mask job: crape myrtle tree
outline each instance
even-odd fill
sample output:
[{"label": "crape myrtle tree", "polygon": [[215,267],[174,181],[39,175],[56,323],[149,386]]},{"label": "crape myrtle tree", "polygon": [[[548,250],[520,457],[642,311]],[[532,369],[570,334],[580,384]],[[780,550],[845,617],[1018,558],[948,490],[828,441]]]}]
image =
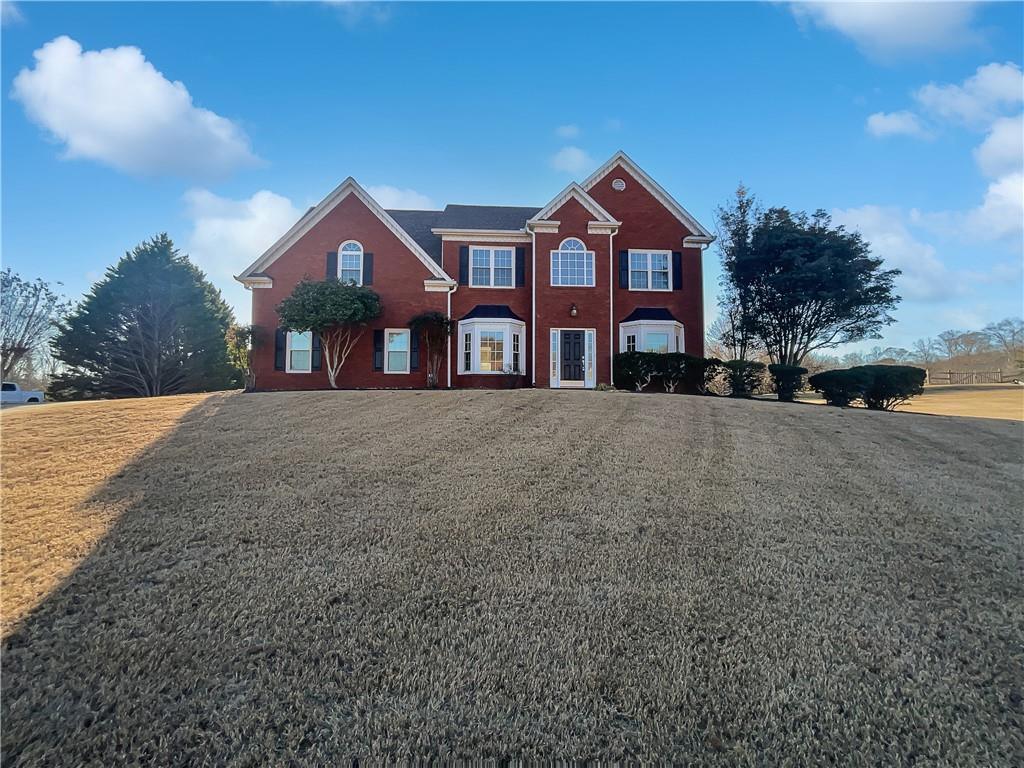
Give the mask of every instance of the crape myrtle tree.
[{"label": "crape myrtle tree", "polygon": [[54,354],[67,369],[53,379],[52,392],[62,398],[152,396],[231,388],[238,379],[228,360],[225,336],[234,316],[218,291],[186,256],[179,252],[165,233],[137,246],[109,270],[60,324],[52,343]]},{"label": "crape myrtle tree", "polygon": [[869,246],[858,233],[833,225],[829,214],[820,210],[811,215],[775,207],[757,214],[749,245],[723,261],[727,285],[742,301],[742,327],[761,342],[772,363],[799,366],[808,353],[870,338],[880,338],[879,329],[895,320],[889,315],[901,298],[894,293],[894,281],[900,270],[883,270],[881,258],[872,257]]},{"label": "crape myrtle tree", "polygon": [[448,341],[454,330],[454,324],[450,317],[438,311],[429,311],[417,315],[409,320],[408,325],[413,332],[420,334],[426,357],[427,365],[427,387],[438,387],[440,367],[444,361]]},{"label": "crape myrtle tree", "polygon": [[337,388],[337,375],[351,351],[363,334],[368,323],[379,316],[382,311],[380,297],[373,290],[331,278],[323,281],[304,280],[298,283],[290,296],[284,299],[277,308],[283,329],[301,332],[311,331],[319,336],[329,382],[332,388]]},{"label": "crape myrtle tree", "polygon": [[46,357],[47,344],[53,333],[57,319],[67,313],[71,303],[64,300],[42,278],[31,281],[22,278],[7,267],[0,274],[0,365],[3,379],[10,379],[15,372],[25,368],[32,370],[38,366],[40,356]]}]

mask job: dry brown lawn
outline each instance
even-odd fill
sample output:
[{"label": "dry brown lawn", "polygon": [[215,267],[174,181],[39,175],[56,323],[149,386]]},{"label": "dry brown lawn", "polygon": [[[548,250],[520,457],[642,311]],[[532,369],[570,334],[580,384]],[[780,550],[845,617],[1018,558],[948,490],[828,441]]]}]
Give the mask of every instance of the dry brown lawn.
[{"label": "dry brown lawn", "polygon": [[[925,414],[1024,421],[1024,387],[1014,384],[982,384],[978,385],[928,385],[923,394],[897,407],[902,412]],[[824,400],[816,393],[802,393],[798,397],[802,401],[824,406]],[[774,395],[766,398],[774,400]]]},{"label": "dry brown lawn", "polygon": [[1024,427],[1020,422],[919,416],[680,396],[522,390],[509,392],[364,392],[265,394],[65,406],[3,415],[4,593],[17,596],[3,651],[3,764],[291,764],[463,757],[669,760],[690,763],[1012,765],[1024,762],[1024,526],[1021,515]]}]

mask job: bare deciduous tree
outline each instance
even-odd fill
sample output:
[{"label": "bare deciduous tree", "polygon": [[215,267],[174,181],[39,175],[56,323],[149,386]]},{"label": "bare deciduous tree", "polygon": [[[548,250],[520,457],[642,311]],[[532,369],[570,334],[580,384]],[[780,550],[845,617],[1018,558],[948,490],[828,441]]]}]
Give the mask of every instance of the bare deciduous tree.
[{"label": "bare deciduous tree", "polygon": [[41,279],[26,281],[7,267],[0,275],[0,354],[3,379],[10,378],[17,369],[25,364],[34,365],[35,361],[29,360],[43,351],[54,330],[54,321],[69,310],[70,304],[54,292],[50,285]]}]

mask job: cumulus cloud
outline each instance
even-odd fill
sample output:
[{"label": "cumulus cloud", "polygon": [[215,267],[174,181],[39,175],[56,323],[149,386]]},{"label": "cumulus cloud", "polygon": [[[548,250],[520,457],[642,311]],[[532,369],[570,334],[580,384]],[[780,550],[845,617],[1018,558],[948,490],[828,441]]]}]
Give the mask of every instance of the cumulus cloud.
[{"label": "cumulus cloud", "polygon": [[1024,167],[1024,114],[1013,117],[1006,117],[996,120],[984,141],[974,152],[975,159],[983,173],[989,177],[997,177],[1019,171]]},{"label": "cumulus cloud", "polygon": [[580,133],[580,129],[578,125],[572,124],[557,126],[555,133],[560,137],[569,139],[572,138],[576,138]]},{"label": "cumulus cloud", "polygon": [[974,3],[930,2],[802,2],[791,4],[790,9],[799,22],[837,31],[849,38],[865,53],[874,57],[885,58],[954,49],[978,40],[979,36],[972,26],[976,8]]},{"label": "cumulus cloud", "polygon": [[557,170],[572,174],[580,173],[593,169],[595,163],[591,157],[583,150],[574,146],[566,146],[557,152],[551,159],[551,166]]},{"label": "cumulus cloud", "polygon": [[866,128],[869,133],[877,137],[884,137],[902,135],[920,138],[927,138],[931,135],[914,112],[904,110],[891,113],[880,112],[870,115],[867,120]]},{"label": "cumulus cloud", "polygon": [[899,210],[873,205],[866,205],[859,208],[839,209],[832,212],[834,221],[860,233],[870,244],[872,252],[885,260],[885,267],[902,269],[902,274],[898,279],[898,288],[901,295],[909,300],[932,301],[948,298],[958,289],[958,283],[952,279],[946,266],[938,257],[934,246],[919,240],[912,234]]},{"label": "cumulus cloud", "polygon": [[240,317],[247,317],[249,304],[246,290],[232,278],[238,274],[284,234],[299,218],[302,212],[287,198],[266,190],[258,191],[249,198],[238,200],[221,197],[205,189],[191,189],[185,194],[186,214],[191,223],[191,230],[187,239],[187,251],[194,262],[203,269],[235,308]]},{"label": "cumulus cloud", "polygon": [[434,204],[430,197],[408,188],[403,189],[387,185],[367,186],[367,191],[384,209],[430,210],[434,208]]},{"label": "cumulus cloud", "polygon": [[965,219],[966,232],[984,240],[1004,240],[1020,247],[1024,236],[1024,173],[1018,171],[1001,177],[989,184],[981,204],[967,213]]},{"label": "cumulus cloud", "polygon": [[24,16],[17,3],[10,0],[2,0],[0,3],[0,23],[4,26],[11,24],[15,24],[24,21]]},{"label": "cumulus cloud", "polygon": [[938,118],[967,125],[976,128],[985,126],[1009,110],[1016,110],[1024,100],[1024,74],[1015,63],[991,63],[978,68],[976,72],[959,84],[942,84],[930,83],[922,87],[914,94],[914,98],[922,108]]},{"label": "cumulus cloud", "polygon": [[183,82],[167,80],[145,57],[139,47],[127,46],[86,52],[72,37],[59,36],[34,52],[35,67],[22,69],[14,80],[12,97],[23,104],[28,117],[65,145],[64,157],[91,159],[131,173],[172,175],[203,178],[220,177],[256,161],[245,133],[235,123],[195,104]]}]

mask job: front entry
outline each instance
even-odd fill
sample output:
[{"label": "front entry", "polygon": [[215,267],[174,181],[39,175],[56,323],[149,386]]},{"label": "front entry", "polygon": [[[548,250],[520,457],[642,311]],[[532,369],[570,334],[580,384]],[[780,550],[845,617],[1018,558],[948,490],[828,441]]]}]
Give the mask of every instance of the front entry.
[{"label": "front entry", "polygon": [[551,328],[550,333],[550,387],[555,388],[593,388],[596,384],[595,370],[596,366],[596,329],[578,328]]},{"label": "front entry", "polygon": [[561,334],[561,374],[560,379],[563,385],[572,386],[584,386],[584,330],[563,330]]}]

